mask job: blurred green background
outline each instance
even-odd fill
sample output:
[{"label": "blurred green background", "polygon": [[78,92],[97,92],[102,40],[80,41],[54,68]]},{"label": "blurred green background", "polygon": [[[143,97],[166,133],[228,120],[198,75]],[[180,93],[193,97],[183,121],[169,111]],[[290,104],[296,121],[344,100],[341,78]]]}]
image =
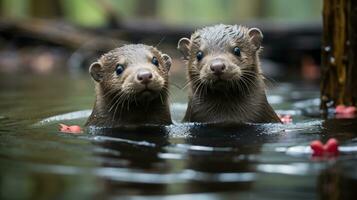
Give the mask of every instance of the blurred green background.
[{"label": "blurred green background", "polygon": [[214,23],[235,23],[245,21],[253,21],[257,20],[285,22],[320,21],[321,19],[322,0],[0,0],[1,13],[2,17],[23,19],[22,18],[36,17],[53,18],[62,17],[71,22],[86,26],[101,26],[106,23],[107,9],[114,9],[123,20],[149,19],[156,20],[168,25],[198,25]]},{"label": "blurred green background", "polygon": [[86,72],[90,63],[109,50],[125,43],[143,43],[155,46],[159,44],[159,49],[171,55],[175,62],[172,71],[184,74],[180,55],[176,48],[177,41],[182,37],[187,37],[195,30],[206,25],[221,23],[230,24],[242,24],[251,27],[255,26],[261,29],[264,35],[263,45],[264,49],[262,56],[263,70],[268,76],[275,78],[293,77],[297,80],[304,79],[315,80],[319,79],[319,74],[322,22],[322,0],[0,0],[0,72],[12,73],[23,72],[49,73],[58,69],[82,69]]}]

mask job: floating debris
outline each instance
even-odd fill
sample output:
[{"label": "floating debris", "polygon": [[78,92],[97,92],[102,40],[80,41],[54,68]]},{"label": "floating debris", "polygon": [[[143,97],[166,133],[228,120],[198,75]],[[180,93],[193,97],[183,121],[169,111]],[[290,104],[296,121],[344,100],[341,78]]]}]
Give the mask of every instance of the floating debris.
[{"label": "floating debris", "polygon": [[319,140],[315,140],[310,143],[310,147],[312,150],[313,151],[312,154],[313,157],[334,157],[338,155],[339,153],[338,145],[338,141],[334,138],[330,138],[325,145]]},{"label": "floating debris", "polygon": [[83,133],[83,132],[80,126],[76,125],[69,126],[64,124],[59,124],[60,128],[59,126],[59,131],[65,133],[71,133],[76,134]]},{"label": "floating debris", "polygon": [[292,123],[293,120],[292,119],[291,115],[278,115],[280,119],[282,122],[283,123],[285,124]]},{"label": "floating debris", "polygon": [[336,106],[335,110],[336,118],[355,118],[357,109],[356,108],[355,106],[349,106],[339,105],[337,106]]}]

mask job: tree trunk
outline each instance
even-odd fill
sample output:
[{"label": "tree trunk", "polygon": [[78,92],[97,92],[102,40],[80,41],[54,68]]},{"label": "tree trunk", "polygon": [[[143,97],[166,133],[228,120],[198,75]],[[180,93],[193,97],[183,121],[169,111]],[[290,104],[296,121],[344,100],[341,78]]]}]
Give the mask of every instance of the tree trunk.
[{"label": "tree trunk", "polygon": [[321,94],[321,109],[326,112],[328,107],[343,104],[343,105],[356,106],[357,94],[357,57],[355,53],[357,50],[357,2],[354,0],[324,0],[323,13],[323,36],[322,59],[322,71]]}]

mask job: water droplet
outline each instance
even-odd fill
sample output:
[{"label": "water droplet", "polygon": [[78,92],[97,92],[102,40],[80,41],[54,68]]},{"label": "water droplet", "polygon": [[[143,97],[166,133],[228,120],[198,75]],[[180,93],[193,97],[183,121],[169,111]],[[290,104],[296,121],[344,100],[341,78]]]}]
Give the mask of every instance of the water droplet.
[{"label": "water droplet", "polygon": [[335,64],[336,61],[334,57],[330,57],[330,62],[332,65],[336,65]]},{"label": "water droplet", "polygon": [[326,104],[327,107],[329,108],[334,106],[334,101],[330,100],[332,101],[328,101]]},{"label": "water droplet", "polygon": [[331,51],[331,47],[330,46],[326,46],[325,48],[324,46],[324,51],[326,52],[330,52]]}]

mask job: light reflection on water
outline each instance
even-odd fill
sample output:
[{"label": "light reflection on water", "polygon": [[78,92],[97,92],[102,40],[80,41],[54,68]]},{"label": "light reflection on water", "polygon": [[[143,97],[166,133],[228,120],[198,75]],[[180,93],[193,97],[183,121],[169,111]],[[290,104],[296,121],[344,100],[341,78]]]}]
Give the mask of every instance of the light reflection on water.
[{"label": "light reflection on water", "polygon": [[[356,120],[323,120],[302,115],[309,108],[316,108],[318,93],[291,85],[287,86],[291,90],[296,90],[293,96],[286,92],[286,85],[279,85],[272,91],[269,99],[277,110],[294,115],[294,123],[286,125],[273,124],[233,126],[186,123],[180,123],[186,104],[182,102],[175,102],[175,95],[173,99],[172,108],[176,124],[164,127],[142,127],[123,129],[88,130],[83,135],[70,135],[57,132],[57,123],[83,124],[90,111],[93,101],[93,85],[87,77],[39,77],[35,78],[23,77],[18,78],[6,77],[1,78],[0,107],[0,192],[2,199],[27,199],[33,197],[47,199],[61,198],[94,199],[190,199],[194,198],[207,199],[231,199],[236,196],[245,199],[315,199],[337,191],[339,195],[338,199],[352,199],[357,196],[353,187],[357,178]],[[312,161],[308,142],[315,139],[326,140],[331,137],[336,137],[341,143],[341,154],[338,158],[326,161]],[[184,91],[173,88],[172,93],[178,96],[186,95]]]}]

